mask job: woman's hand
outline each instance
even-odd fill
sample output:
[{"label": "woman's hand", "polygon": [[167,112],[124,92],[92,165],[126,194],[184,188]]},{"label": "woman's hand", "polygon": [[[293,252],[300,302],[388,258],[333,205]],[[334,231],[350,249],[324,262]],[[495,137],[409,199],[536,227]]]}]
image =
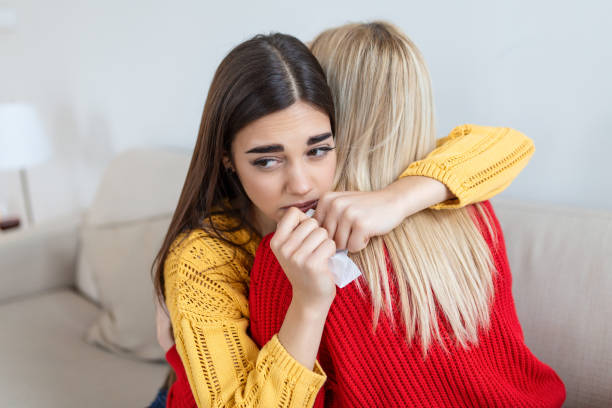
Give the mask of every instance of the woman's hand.
[{"label": "woman's hand", "polygon": [[165,353],[173,346],[175,342],[174,340],[172,326],[169,315],[166,305],[162,301],[161,305],[157,295],[154,295],[154,300],[156,308],[156,315],[157,337],[158,342]]},{"label": "woman's hand", "polygon": [[365,248],[371,237],[386,234],[398,226],[407,217],[440,202],[453,198],[452,194],[445,185],[432,178],[420,176],[408,176],[398,180],[382,190],[370,192],[327,192],[319,199],[314,218],[329,232],[329,237],[334,240],[338,249],[347,249],[351,252],[357,252]]},{"label": "woman's hand", "polygon": [[293,292],[293,301],[297,302],[306,310],[327,313],[336,293],[336,286],[329,268],[329,258],[337,252],[334,241],[329,238],[326,230],[320,227],[316,220],[307,216],[297,208],[291,206],[277,225],[277,229],[270,242],[270,246],[277,258],[292,286]]}]

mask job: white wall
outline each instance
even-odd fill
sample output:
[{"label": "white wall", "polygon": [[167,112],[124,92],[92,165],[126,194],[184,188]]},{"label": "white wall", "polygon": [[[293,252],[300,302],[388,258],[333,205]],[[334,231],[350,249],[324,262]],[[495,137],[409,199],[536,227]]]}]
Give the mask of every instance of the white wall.
[{"label": "white wall", "polygon": [[[516,127],[535,141],[537,153],[522,174],[502,195],[506,197],[584,207],[612,209],[612,183],[607,158],[612,152],[612,109],[609,102],[612,95],[612,28],[604,23],[612,14],[612,7],[608,1],[559,2],[526,0],[495,2],[489,0],[412,2],[376,1],[243,2],[164,1],[0,0],[0,10],[15,10],[18,22],[14,30],[0,33],[0,102],[12,100],[32,102],[39,108],[56,149],[54,159],[29,171],[36,219],[40,221],[73,212],[89,204],[102,171],[112,156],[133,146],[166,145],[186,149],[193,147],[206,92],[216,66],[233,45],[259,32],[283,31],[308,41],[324,28],[352,21],[385,18],[399,25],[421,48],[429,64],[434,83],[440,137],[455,125],[466,123]],[[20,211],[18,173],[0,173],[0,200],[4,197],[16,211]]]}]

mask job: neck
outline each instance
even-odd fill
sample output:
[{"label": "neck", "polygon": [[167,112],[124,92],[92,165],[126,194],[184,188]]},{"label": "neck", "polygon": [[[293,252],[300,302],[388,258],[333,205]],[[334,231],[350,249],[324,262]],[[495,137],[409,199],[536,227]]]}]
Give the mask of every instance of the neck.
[{"label": "neck", "polygon": [[257,231],[262,237],[276,230],[276,222],[270,219],[266,216],[258,209],[256,207],[252,206],[249,212],[249,222],[255,227]]}]

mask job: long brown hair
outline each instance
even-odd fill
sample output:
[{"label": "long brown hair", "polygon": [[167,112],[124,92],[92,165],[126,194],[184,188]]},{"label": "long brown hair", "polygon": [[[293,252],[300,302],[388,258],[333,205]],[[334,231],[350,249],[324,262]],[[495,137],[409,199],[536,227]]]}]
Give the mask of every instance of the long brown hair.
[{"label": "long brown hair", "polygon": [[[231,144],[236,133],[250,123],[264,116],[287,108],[299,100],[311,104],[329,115],[333,132],[335,128],[335,121],[333,99],[321,66],[306,46],[298,39],[289,35],[277,33],[268,35],[258,35],[236,46],[223,60],[217,69],[210,87],[204,107],[197,139],[183,188],[166,235],[151,268],[156,293],[162,301],[165,297],[163,266],[170,247],[180,233],[202,227],[213,236],[228,243],[237,249],[246,252],[245,242],[233,242],[228,234],[223,233],[247,227],[253,239],[256,232],[247,217],[251,204],[236,175],[225,170],[222,163],[223,155],[231,152]],[[229,226],[216,224],[213,216],[221,214],[236,221]],[[229,201],[235,202],[230,207]]]},{"label": "long brown hair", "polygon": [[[177,206],[162,244],[152,264],[151,272],[156,294],[163,302],[165,297],[163,268],[168,251],[180,233],[201,227],[214,237],[228,243],[251,258],[245,246],[249,242],[234,242],[226,233],[246,227],[251,233],[251,240],[256,234],[255,228],[249,223],[247,216],[251,204],[235,173],[229,173],[223,168],[222,157],[231,151],[231,144],[237,132],[250,123],[264,116],[287,108],[298,101],[308,102],[328,114],[333,132],[335,131],[335,113],[333,99],[322,68],[306,46],[296,38],[285,34],[276,33],[269,35],[258,35],[236,46],[223,60],[217,69],[210,87],[204,107],[195,148]],[[225,219],[236,220],[232,225],[218,225],[212,216],[221,214],[226,215]],[[171,368],[161,389],[168,389],[177,377]]]}]

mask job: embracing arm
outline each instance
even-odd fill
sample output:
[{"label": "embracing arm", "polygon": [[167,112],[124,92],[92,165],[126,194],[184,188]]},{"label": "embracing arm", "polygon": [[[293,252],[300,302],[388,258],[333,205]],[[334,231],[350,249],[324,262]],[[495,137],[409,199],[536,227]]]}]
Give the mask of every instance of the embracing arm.
[{"label": "embracing arm", "polygon": [[[312,406],[318,392],[327,378],[316,360],[313,371],[298,362],[279,341],[277,334],[260,349],[248,334],[249,317],[246,284],[238,279],[236,269],[229,264],[215,259],[214,255],[219,249],[206,244],[206,239],[189,240],[187,248],[169,254],[165,264],[166,301],[173,327],[177,353],[180,357],[195,400],[199,407],[209,406],[240,407],[259,406]],[[291,399],[284,399],[287,394],[292,395]]]},{"label": "embracing arm", "polygon": [[321,197],[317,206],[315,217],[328,231],[339,249],[347,248],[350,252],[357,252],[365,247],[370,237],[384,235],[396,227],[408,217],[425,209],[446,209],[459,208],[477,202],[486,200],[504,190],[527,164],[535,149],[532,141],[522,133],[509,128],[500,128],[471,125],[464,125],[455,128],[449,135],[437,142],[438,147],[423,159],[410,164],[394,183],[381,190],[370,192],[328,192]]},{"label": "embracing arm", "polygon": [[[463,125],[453,129],[448,136],[437,141],[437,147],[426,158],[413,163],[400,175],[400,179],[396,183],[406,182],[407,176],[421,176],[436,180],[427,185],[427,180],[413,181],[414,185],[418,186],[426,193],[420,209],[428,208],[437,209],[459,208],[477,202],[487,200],[507,188],[527,164],[535,150],[532,140],[519,131],[509,128],[490,127],[474,125]],[[404,190],[409,191],[412,187],[407,184]],[[401,186],[395,186],[397,190],[401,190]]]}]

